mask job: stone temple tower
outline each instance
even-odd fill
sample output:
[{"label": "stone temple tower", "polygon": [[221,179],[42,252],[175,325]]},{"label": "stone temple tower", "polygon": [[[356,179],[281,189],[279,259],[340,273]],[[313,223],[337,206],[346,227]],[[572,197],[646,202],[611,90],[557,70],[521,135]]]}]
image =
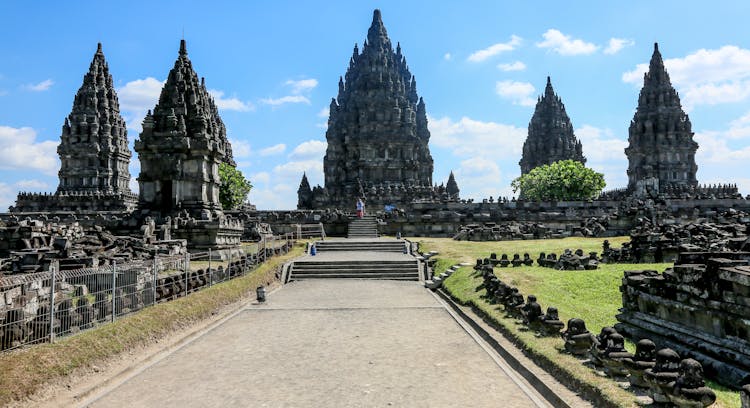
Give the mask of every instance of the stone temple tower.
[{"label": "stone temple tower", "polygon": [[57,149],[61,163],[58,189],[53,195],[20,193],[14,211],[77,211],[81,212],[118,211],[128,211],[135,208],[137,197],[129,190],[130,175],[128,167],[131,153],[128,147],[126,124],[120,113],[118,100],[101,44],[98,44],[96,52],[74,100],[71,112],[63,123],[60,143]]},{"label": "stone temple tower", "polygon": [[629,145],[625,150],[629,162],[628,173],[628,190],[635,195],[653,194],[670,189],[678,189],[697,186],[695,155],[698,145],[693,139],[693,134],[689,118],[682,108],[678,94],[672,85],[656,43],[648,71],[644,76],[644,84],[639,96],[638,107],[629,128]]},{"label": "stone temple tower", "polygon": [[185,41],[181,40],[179,55],[169,75],[153,112],[149,111],[143,122],[143,130],[135,144],[135,149],[140,158],[141,170],[139,177],[139,209],[166,214],[187,210],[188,215],[205,219],[222,210],[219,198],[219,182],[218,165],[223,162],[233,164],[230,145],[226,136],[226,130],[213,99],[208,92],[203,79],[199,79],[188,57]]},{"label": "stone temple tower", "polygon": [[338,97],[331,101],[326,137],[328,145],[324,161],[325,189],[313,189],[315,207],[353,207],[357,197],[365,195],[370,205],[376,202],[397,204],[418,190],[432,189],[433,160],[428,147],[430,135],[427,125],[425,103],[417,94],[415,77],[410,73],[399,44],[394,50],[383,23],[379,9],[375,11],[362,51],[355,45],[345,77],[340,79]]},{"label": "stone temple tower", "polygon": [[555,94],[549,76],[547,82],[544,95],[538,98],[535,110],[528,127],[528,135],[523,147],[523,154],[519,164],[523,175],[537,167],[553,163],[558,161],[571,159],[585,164],[586,160],[582,153],[582,144],[575,136],[572,124],[566,112],[565,107],[559,96]]}]

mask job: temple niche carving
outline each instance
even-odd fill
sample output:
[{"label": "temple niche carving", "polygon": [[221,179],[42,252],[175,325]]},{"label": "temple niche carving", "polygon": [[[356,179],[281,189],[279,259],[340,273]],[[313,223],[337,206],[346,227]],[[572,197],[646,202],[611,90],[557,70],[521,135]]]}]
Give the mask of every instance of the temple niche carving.
[{"label": "temple niche carving", "polygon": [[629,129],[629,145],[625,150],[629,162],[628,173],[628,192],[638,196],[653,195],[673,190],[694,189],[697,185],[695,155],[698,145],[693,139],[692,127],[688,116],[681,107],[679,96],[672,85],[656,43],[648,71],[644,76],[644,84],[639,96],[638,107]]},{"label": "temple niche carving", "polygon": [[428,145],[430,134],[428,129],[425,103],[417,94],[415,77],[411,74],[398,43],[395,52],[382,21],[380,11],[376,9],[361,52],[356,44],[345,77],[339,80],[338,97],[331,101],[326,137],[328,145],[324,161],[325,187],[317,186],[310,189],[305,175],[300,185],[298,208],[352,207],[359,196],[365,198],[369,205],[404,204],[419,200],[450,199],[445,187],[432,187],[433,160]]},{"label": "temple niche carving", "polygon": [[190,215],[208,219],[222,211],[219,199],[219,164],[223,162],[234,164],[230,145],[226,136],[226,130],[213,99],[208,92],[203,79],[199,79],[187,54],[185,40],[181,40],[179,55],[162,90],[159,100],[153,111],[149,111],[143,122],[143,130],[135,144],[135,148],[141,162],[141,171],[139,177],[139,209],[167,214],[186,210]]},{"label": "temple niche carving", "polygon": [[64,211],[129,211],[135,208],[137,198],[129,188],[130,176],[128,167],[131,155],[128,145],[126,123],[120,114],[119,103],[101,44],[98,44],[96,52],[74,100],[71,112],[63,123],[60,143],[57,149],[61,163],[58,188],[54,194],[19,193],[13,212]]},{"label": "temple niche carving", "polygon": [[523,147],[523,153],[519,164],[523,175],[537,167],[568,159],[578,161],[585,164],[586,160],[583,155],[581,142],[576,138],[571,121],[559,96],[555,94],[549,76],[547,82],[544,94],[538,100],[535,110],[528,127],[528,135]]}]

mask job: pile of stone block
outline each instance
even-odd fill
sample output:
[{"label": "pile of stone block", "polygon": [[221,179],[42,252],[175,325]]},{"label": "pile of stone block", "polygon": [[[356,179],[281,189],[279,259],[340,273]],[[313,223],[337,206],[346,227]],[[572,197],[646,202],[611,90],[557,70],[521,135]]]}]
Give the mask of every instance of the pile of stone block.
[{"label": "pile of stone block", "polygon": [[738,385],[750,380],[750,280],[750,252],[735,251],[731,252],[681,252],[674,266],[661,273],[651,270],[626,271],[621,286],[623,308],[617,318],[621,322],[616,326],[618,330],[636,339],[649,338],[702,362],[707,374],[729,384]]}]

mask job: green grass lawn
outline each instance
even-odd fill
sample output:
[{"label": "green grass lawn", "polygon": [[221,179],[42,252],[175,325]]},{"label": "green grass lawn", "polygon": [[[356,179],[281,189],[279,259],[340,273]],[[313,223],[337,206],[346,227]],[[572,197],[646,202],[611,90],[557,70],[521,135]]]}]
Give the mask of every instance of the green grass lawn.
[{"label": "green grass lawn", "polygon": [[[575,317],[584,319],[589,330],[597,335],[603,326],[611,326],[617,322],[615,316],[622,305],[619,287],[625,270],[653,269],[661,272],[672,264],[602,264],[599,269],[590,271],[562,271],[536,266],[495,268],[496,275],[503,281],[516,287],[525,295],[535,294],[544,310],[549,306],[557,307],[562,321]],[[460,303],[474,306],[483,311],[533,356],[556,366],[573,379],[597,388],[605,400],[620,406],[636,406],[634,394],[622,389],[613,381],[601,377],[574,357],[563,352],[563,342],[561,338],[538,338],[513,319],[506,318],[501,306],[490,304],[484,297],[483,278],[470,267],[463,267],[444,282],[444,289]],[[436,275],[453,265],[462,262],[469,262],[473,265],[476,259],[488,257],[494,251],[499,258],[504,252],[511,258],[514,253],[522,254],[528,252],[535,260],[540,252],[561,254],[564,249],[581,249],[586,253],[593,251],[600,252],[603,238],[573,238],[542,240],[487,242],[456,241],[445,238],[416,238],[423,252],[435,250],[439,252],[435,270]],[[740,407],[739,394],[710,383],[718,397],[715,407]],[[630,239],[627,237],[608,238],[615,248]],[[632,352],[635,348],[631,342],[626,345]]]}]

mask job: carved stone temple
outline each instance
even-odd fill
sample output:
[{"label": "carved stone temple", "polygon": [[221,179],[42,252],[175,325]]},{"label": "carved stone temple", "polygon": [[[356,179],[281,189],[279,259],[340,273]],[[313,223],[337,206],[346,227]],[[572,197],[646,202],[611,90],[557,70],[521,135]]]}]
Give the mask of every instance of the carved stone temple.
[{"label": "carved stone temple", "polygon": [[639,96],[638,107],[629,129],[629,145],[625,150],[629,162],[628,173],[628,192],[639,196],[662,193],[669,190],[694,188],[697,184],[695,155],[698,145],[694,140],[689,118],[682,108],[678,94],[672,85],[656,43],[648,71],[644,76],[644,84]]},{"label": "carved stone temple", "polygon": [[61,163],[58,188],[55,194],[19,193],[14,211],[19,212],[61,211],[86,211],[90,212],[111,211],[129,211],[135,208],[138,199],[129,189],[130,175],[128,167],[131,155],[128,145],[126,125],[120,113],[119,104],[111,76],[100,43],[74,100],[72,111],[63,124],[60,144],[57,149]]},{"label": "carved stone temple", "polygon": [[538,100],[535,110],[528,127],[528,135],[523,147],[523,153],[519,164],[523,175],[537,167],[568,159],[578,161],[585,164],[586,160],[583,155],[581,142],[575,136],[572,124],[566,112],[560,97],[555,94],[549,76],[547,82],[544,94]]},{"label": "carved stone temple", "polygon": [[188,57],[184,39],[180,45],[179,56],[169,74],[153,112],[149,111],[143,122],[143,130],[135,144],[135,149],[141,162],[141,171],[139,177],[139,209],[170,213],[186,209],[191,215],[200,216],[204,211],[215,213],[222,210],[219,198],[219,181],[218,167],[221,162],[233,163],[231,148],[226,136],[226,130],[213,99],[208,92],[203,79],[199,79]]},{"label": "carved stone temple", "polygon": [[173,234],[176,238],[187,239],[191,246],[197,248],[221,245],[237,245],[242,232],[242,224],[228,219],[224,216],[219,197],[219,164],[223,162],[234,165],[231,148],[226,135],[226,128],[219,115],[216,104],[208,92],[203,79],[199,79],[187,54],[185,40],[181,40],[178,58],[169,74],[153,112],[149,111],[143,122],[143,129],[135,145],[141,164],[138,207],[142,215],[167,216],[174,217]]},{"label": "carved stone temple", "polygon": [[425,103],[417,94],[415,77],[411,74],[399,43],[394,50],[383,24],[380,11],[376,9],[361,52],[356,44],[344,78],[340,78],[338,96],[331,101],[326,137],[328,145],[324,161],[325,187],[317,186],[311,190],[304,175],[299,190],[299,208],[351,208],[358,197],[364,197],[368,205],[403,204],[421,200],[450,199],[443,186],[441,193],[432,184],[433,160],[428,147],[430,135],[427,125]]}]

